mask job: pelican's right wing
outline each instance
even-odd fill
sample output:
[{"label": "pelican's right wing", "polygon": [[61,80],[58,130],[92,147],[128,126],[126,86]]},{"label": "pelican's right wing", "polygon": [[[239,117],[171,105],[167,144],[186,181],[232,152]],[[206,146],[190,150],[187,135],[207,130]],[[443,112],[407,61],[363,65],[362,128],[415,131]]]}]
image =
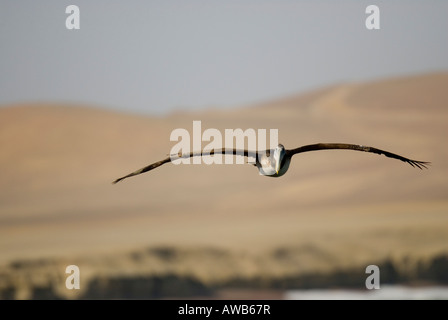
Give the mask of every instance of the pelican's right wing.
[{"label": "pelican's right wing", "polygon": [[169,157],[144,167],[129,174],[117,179],[113,181],[113,184],[115,184],[127,178],[144,173],[154,169],[168,162],[171,162],[171,158]]},{"label": "pelican's right wing", "polygon": [[113,185],[127,178],[144,173],[159,167],[166,163],[174,161],[180,159],[185,158],[189,158],[197,156],[207,156],[217,154],[230,154],[243,156],[248,157],[253,157],[257,160],[257,153],[253,151],[244,150],[232,148],[232,149],[220,148],[222,149],[213,149],[209,151],[192,152],[185,154],[173,155],[135,171],[129,174],[117,179],[113,181]]}]

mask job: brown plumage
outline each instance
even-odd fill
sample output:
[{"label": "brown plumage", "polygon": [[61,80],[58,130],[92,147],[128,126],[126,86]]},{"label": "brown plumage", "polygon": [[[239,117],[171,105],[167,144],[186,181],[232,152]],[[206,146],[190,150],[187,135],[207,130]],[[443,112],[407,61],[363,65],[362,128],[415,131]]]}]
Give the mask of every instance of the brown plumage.
[{"label": "brown plumage", "polygon": [[281,144],[275,149],[262,151],[259,156],[253,151],[234,149],[220,149],[208,151],[191,152],[187,154],[171,156],[142,168],[113,181],[114,184],[124,179],[150,171],[166,163],[182,158],[189,158],[203,155],[226,154],[241,155],[247,157],[252,157],[256,159],[255,165],[257,166],[261,175],[273,177],[279,177],[285,174],[289,167],[290,162],[293,155],[305,152],[323,150],[333,150],[337,149],[361,151],[366,152],[373,153],[400,160],[420,169],[426,168],[431,162],[412,160],[394,153],[371,147],[360,145],[340,143],[318,143],[304,146],[294,149],[286,150]]}]

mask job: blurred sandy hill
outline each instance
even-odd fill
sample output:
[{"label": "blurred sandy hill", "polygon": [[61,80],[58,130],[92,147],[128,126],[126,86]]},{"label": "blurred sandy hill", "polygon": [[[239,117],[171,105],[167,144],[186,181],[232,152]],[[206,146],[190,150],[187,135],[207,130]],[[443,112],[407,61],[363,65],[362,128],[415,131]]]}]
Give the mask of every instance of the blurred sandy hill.
[{"label": "blurred sandy hill", "polygon": [[[340,85],[303,95],[243,108],[174,113],[165,117],[148,117],[77,106],[49,105],[18,105],[0,108],[0,261],[2,278],[11,280],[12,262],[40,259],[61,259],[65,262],[81,260],[92,277],[105,269],[113,273],[126,274],[127,270],[159,274],[166,270],[205,281],[226,277],[278,277],[348,268],[387,261],[423,261],[448,252],[448,150],[446,146],[448,122],[448,72],[365,83]],[[175,143],[168,140],[174,128],[192,129],[192,120],[202,120],[202,131],[208,128],[279,129],[279,141],[289,148],[320,142],[344,142],[373,146],[414,159],[433,162],[428,170],[415,169],[405,163],[377,155],[348,151],[323,151],[307,153],[295,157],[288,172],[283,178],[273,179],[260,176],[255,168],[249,165],[165,165],[152,172],[112,185],[114,179],[165,157]],[[98,257],[122,257],[136,248],[167,248],[189,252],[204,248],[203,258],[178,260],[174,269],[169,259],[155,266],[147,260],[130,259],[128,264],[119,264],[120,259],[104,259],[104,266],[98,268]],[[204,258],[208,250],[224,250],[228,268],[217,268],[223,260]]]}]

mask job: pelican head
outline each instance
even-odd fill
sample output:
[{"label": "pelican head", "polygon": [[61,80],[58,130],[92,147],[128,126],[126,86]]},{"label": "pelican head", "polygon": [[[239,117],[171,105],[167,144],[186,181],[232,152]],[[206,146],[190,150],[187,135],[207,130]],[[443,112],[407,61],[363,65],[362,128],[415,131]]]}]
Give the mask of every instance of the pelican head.
[{"label": "pelican head", "polygon": [[275,148],[274,152],[275,168],[275,170],[277,175],[278,175],[281,168],[281,165],[286,154],[286,151],[283,145],[281,144],[280,144]]}]

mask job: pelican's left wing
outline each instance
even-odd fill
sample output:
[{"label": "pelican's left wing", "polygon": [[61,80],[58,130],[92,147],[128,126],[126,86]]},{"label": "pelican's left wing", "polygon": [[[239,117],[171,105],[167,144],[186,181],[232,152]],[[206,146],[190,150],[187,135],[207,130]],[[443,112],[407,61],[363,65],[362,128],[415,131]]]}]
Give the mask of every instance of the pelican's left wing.
[{"label": "pelican's left wing", "polygon": [[416,167],[420,169],[426,168],[431,163],[422,161],[412,160],[402,156],[386,151],[372,147],[360,145],[340,143],[319,143],[317,144],[307,145],[295,149],[287,150],[286,153],[292,157],[294,155],[300,153],[311,151],[325,150],[336,149],[342,149],[360,151],[372,153],[385,155],[387,157],[397,159],[410,164],[411,166]]}]

